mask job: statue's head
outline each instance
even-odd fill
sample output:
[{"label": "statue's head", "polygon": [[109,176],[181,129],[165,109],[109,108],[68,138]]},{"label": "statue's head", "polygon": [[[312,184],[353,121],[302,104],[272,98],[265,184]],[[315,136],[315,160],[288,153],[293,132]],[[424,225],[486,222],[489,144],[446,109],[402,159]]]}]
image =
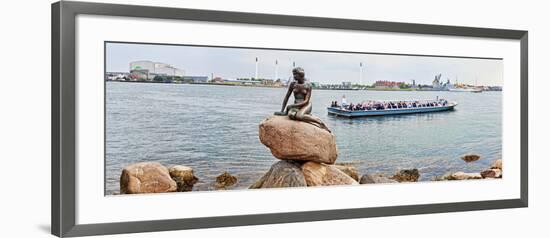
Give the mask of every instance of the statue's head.
[{"label": "statue's head", "polygon": [[304,69],[300,67],[297,67],[292,70],[292,71],[294,78],[295,79],[301,81],[303,81],[305,77],[305,73]]}]

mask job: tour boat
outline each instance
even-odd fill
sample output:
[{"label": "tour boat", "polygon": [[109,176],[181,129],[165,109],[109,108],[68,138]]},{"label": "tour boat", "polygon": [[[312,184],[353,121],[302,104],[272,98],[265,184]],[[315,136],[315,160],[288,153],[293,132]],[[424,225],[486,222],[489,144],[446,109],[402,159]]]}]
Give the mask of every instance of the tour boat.
[{"label": "tour boat", "polygon": [[459,105],[455,102],[449,102],[443,99],[438,100],[426,101],[381,101],[371,102],[370,106],[371,105],[384,105],[404,103],[406,106],[397,108],[385,106],[381,107],[371,106],[371,107],[359,110],[350,110],[346,107],[336,106],[327,107],[328,113],[332,115],[341,116],[350,118],[355,117],[380,116],[418,113],[439,112],[444,111],[453,110],[456,105]]}]

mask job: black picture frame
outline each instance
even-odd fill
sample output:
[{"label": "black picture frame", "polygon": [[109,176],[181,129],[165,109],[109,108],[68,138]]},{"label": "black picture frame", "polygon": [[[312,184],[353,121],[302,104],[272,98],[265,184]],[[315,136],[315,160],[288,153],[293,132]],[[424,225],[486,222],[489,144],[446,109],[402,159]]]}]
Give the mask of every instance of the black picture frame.
[{"label": "black picture frame", "polygon": [[[528,207],[528,31],[512,30],[388,22],[281,15],[186,9],[161,7],[64,1],[54,3],[51,8],[52,20],[51,49],[52,70],[51,81],[52,104],[51,123],[51,138],[52,142],[51,157],[52,186],[51,197],[51,233],[60,237],[68,237],[94,235],[204,228],[314,221],[404,215],[478,210]],[[75,224],[76,213],[75,194],[76,188],[75,155],[75,118],[75,17],[80,14],[203,21],[230,23],[237,23],[334,29],[458,36],[516,40],[520,41],[521,107],[521,167],[520,198],[516,199],[399,206],[281,213],[214,217],[90,224]]]}]

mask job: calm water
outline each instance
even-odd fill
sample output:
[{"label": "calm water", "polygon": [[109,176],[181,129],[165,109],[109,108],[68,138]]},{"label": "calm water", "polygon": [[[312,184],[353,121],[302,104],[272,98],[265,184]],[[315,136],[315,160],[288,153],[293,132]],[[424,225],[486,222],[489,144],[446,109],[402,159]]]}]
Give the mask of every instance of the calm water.
[{"label": "calm water", "polygon": [[[179,164],[192,167],[201,181],[195,186],[195,190],[205,190],[214,181],[216,176],[226,171],[237,176],[239,180],[235,188],[246,188],[267,171],[276,160],[258,138],[258,123],[279,109],[286,89],[203,85],[131,83],[108,82],[106,88],[107,97],[106,112],[106,194],[116,193],[119,189],[119,178],[122,168],[132,163],[147,161],[156,161],[168,166]],[[429,180],[434,176],[453,171],[478,172],[487,167],[493,160],[501,157],[501,113],[502,105],[500,92],[467,93],[449,92],[419,92],[345,91],[315,90],[312,95],[313,113],[325,121],[336,135],[339,156],[337,162],[354,162],[361,174],[379,172],[390,174],[401,168],[418,168],[421,172],[421,180]],[[332,100],[339,100],[343,94],[353,103],[369,99],[393,99],[397,100],[445,98],[460,103],[454,111],[426,114],[351,119],[339,118],[328,115],[325,108]],[[470,153],[480,154],[483,159],[467,164],[461,160],[461,156]]]}]

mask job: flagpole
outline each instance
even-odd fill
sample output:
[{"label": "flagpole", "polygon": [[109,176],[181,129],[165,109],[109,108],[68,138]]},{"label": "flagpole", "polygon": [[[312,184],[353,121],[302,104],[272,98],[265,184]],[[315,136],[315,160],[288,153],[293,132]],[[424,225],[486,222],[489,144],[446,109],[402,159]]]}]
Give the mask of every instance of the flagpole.
[{"label": "flagpole", "polygon": [[255,61],[256,59],[255,66],[255,75],[254,79],[258,79],[258,57],[256,57]]},{"label": "flagpole", "polygon": [[278,80],[278,60],[276,60],[275,63],[275,81]]},{"label": "flagpole", "polygon": [[359,78],[359,84],[362,85],[363,71],[363,65],[361,61],[360,63],[360,70],[359,75],[360,73]]}]

